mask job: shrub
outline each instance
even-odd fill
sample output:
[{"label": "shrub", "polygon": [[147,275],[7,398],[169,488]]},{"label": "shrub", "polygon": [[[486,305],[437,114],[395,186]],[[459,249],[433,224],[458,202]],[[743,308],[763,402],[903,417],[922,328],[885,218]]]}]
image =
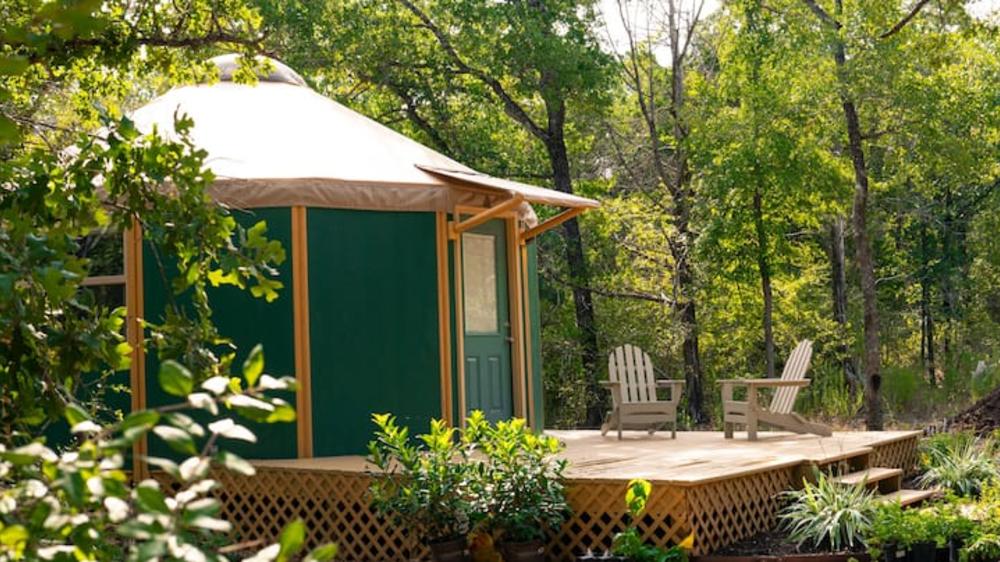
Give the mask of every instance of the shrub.
[{"label": "shrub", "polygon": [[635,479],[629,482],[625,499],[629,514],[630,523],[626,530],[615,535],[612,545],[612,554],[618,557],[624,558],[632,562],[683,562],[687,560],[686,548],[691,545],[677,546],[667,549],[645,544],[635,524],[639,519],[644,511],[651,489],[651,485],[648,481],[641,479]]},{"label": "shrub", "polygon": [[780,512],[781,523],[791,539],[801,545],[811,541],[815,547],[825,545],[836,551],[863,545],[863,538],[870,531],[877,504],[874,493],[866,488],[864,483],[852,486],[838,483],[826,475],[817,471],[815,484],[805,480],[801,490],[787,492],[783,494],[791,503]]},{"label": "shrub", "polygon": [[417,437],[417,444],[411,442],[408,428],[398,426],[395,417],[388,414],[375,414],[372,419],[378,428],[374,440],[369,443],[369,462],[380,470],[374,475],[370,489],[373,507],[378,511],[392,517],[397,524],[418,531],[427,543],[441,542],[464,537],[470,529],[470,516],[473,509],[470,467],[467,452],[456,439],[456,430],[448,427],[444,420],[432,420],[429,433]]},{"label": "shrub", "polygon": [[996,478],[999,474],[994,456],[995,445],[988,439],[977,439],[970,434],[960,433],[926,440],[922,445],[922,461],[925,471],[919,478],[920,485],[942,487],[962,497],[974,497],[979,494],[984,484]]},{"label": "shrub", "polygon": [[[182,402],[154,409],[134,411],[114,424],[102,424],[77,405],[68,405],[64,416],[78,442],[60,454],[38,441],[12,448],[0,444],[0,560],[51,560],[57,562],[75,562],[79,560],[225,560],[217,553],[232,525],[219,517],[221,506],[211,494],[219,485],[211,476],[212,466],[252,476],[254,467],[226,450],[216,450],[217,445],[232,440],[256,442],[253,432],[227,417],[202,425],[183,412],[197,411],[216,419],[221,411],[230,410],[237,416],[263,422],[287,422],[296,419],[290,405],[270,393],[293,388],[294,380],[262,375],[263,357],[258,346],[245,365],[243,378],[213,377],[197,387],[192,373],[178,362],[164,361],[158,377],[164,390]],[[184,460],[177,462],[163,458],[146,460],[174,482],[162,487],[159,480],[149,479],[133,484],[124,471],[125,457],[135,441],[149,434],[161,439]],[[304,545],[305,526],[299,520],[286,527],[278,542],[257,554],[257,560],[290,560]],[[306,561],[331,560],[336,550],[329,544],[308,554]]]},{"label": "shrub", "polygon": [[501,539],[510,542],[525,542],[543,538],[545,529],[558,527],[568,514],[563,477],[567,461],[555,458],[562,446],[555,438],[534,433],[521,418],[490,425],[481,411],[474,411],[467,420],[463,441],[483,455],[473,466],[477,513],[487,529],[501,533]]}]

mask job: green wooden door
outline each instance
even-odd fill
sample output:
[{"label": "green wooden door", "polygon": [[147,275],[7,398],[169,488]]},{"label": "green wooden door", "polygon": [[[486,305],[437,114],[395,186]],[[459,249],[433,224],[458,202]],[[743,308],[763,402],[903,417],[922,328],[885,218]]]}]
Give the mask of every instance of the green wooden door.
[{"label": "green wooden door", "polygon": [[492,422],[512,417],[511,329],[509,317],[506,232],[504,220],[494,220],[462,234],[462,253],[465,371],[467,412],[481,409]]}]

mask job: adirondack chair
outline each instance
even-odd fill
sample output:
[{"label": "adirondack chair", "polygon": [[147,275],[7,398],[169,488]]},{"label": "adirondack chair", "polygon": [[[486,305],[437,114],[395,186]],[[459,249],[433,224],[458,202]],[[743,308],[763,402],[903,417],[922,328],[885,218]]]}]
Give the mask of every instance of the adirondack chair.
[{"label": "adirondack chair", "polygon": [[[676,439],[676,427],[677,407],[684,381],[664,379],[656,380],[652,362],[648,354],[638,347],[628,344],[615,348],[609,356],[609,380],[600,383],[610,389],[613,401],[613,409],[609,412],[600,432],[604,435],[613,427],[617,428],[618,440],[622,438],[622,428],[635,428],[646,429],[651,436],[659,427],[668,423],[672,424],[671,436]],[[669,399],[659,400],[657,392],[661,387],[669,390]]]},{"label": "adirondack chair", "polygon": [[[746,425],[749,441],[757,440],[757,430],[760,423],[801,434],[814,434],[829,437],[832,433],[828,426],[808,421],[792,411],[799,390],[811,382],[804,377],[809,366],[812,353],[812,342],[804,339],[794,349],[787,360],[780,379],[734,379],[716,381],[722,385],[722,395],[725,438],[732,438],[735,424]],[[776,388],[770,406],[766,408],[760,405],[757,390],[762,388]],[[746,401],[735,401],[733,395],[736,387],[745,387],[747,391]]]}]

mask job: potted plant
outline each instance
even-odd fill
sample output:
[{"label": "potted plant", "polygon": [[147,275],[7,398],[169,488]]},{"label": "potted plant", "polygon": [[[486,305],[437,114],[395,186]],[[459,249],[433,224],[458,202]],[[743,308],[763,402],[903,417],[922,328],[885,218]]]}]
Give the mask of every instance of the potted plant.
[{"label": "potted plant", "polygon": [[613,538],[611,553],[617,560],[632,562],[686,562],[687,554],[683,544],[668,549],[646,544],[639,533],[636,523],[645,509],[651,490],[651,485],[647,480],[636,479],[629,482],[625,499],[629,515],[629,526]]},{"label": "potted plant", "polygon": [[387,414],[375,414],[372,421],[378,426],[374,440],[370,442],[368,460],[377,470],[372,473],[372,481],[369,489],[373,506],[377,512],[393,518],[397,525],[418,533],[422,541],[428,545],[436,562],[463,562],[469,560],[467,540],[473,507],[470,480],[471,474],[467,451],[455,437],[455,430],[449,427],[441,420],[431,420],[430,433],[418,436],[416,441],[411,440],[407,428],[398,426],[395,417]]},{"label": "potted plant", "polygon": [[567,461],[555,458],[561,447],[555,438],[536,434],[527,427],[523,418],[490,424],[481,412],[475,411],[467,419],[462,443],[479,453],[478,462],[471,463],[477,508],[476,512],[483,527],[498,539],[498,548],[506,562],[541,562],[544,558],[544,540],[546,530],[557,527],[563,522],[569,511],[565,496],[563,476]]}]

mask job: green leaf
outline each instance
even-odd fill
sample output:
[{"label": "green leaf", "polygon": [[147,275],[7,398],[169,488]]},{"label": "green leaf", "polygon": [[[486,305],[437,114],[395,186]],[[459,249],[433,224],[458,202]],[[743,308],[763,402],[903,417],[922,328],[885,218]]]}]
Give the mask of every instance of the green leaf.
[{"label": "green leaf", "polygon": [[268,423],[288,423],[293,422],[297,419],[295,408],[286,403],[279,403],[277,404],[273,404],[275,407],[274,411],[269,414],[268,415],[265,420]]},{"label": "green leaf", "polygon": [[326,562],[334,559],[337,553],[337,546],[331,542],[320,546],[314,549],[305,557],[304,562]]},{"label": "green leaf", "polygon": [[80,423],[91,419],[89,413],[76,403],[71,403],[66,406],[64,415],[70,427],[75,426]]},{"label": "green leaf", "polygon": [[304,545],[306,530],[304,522],[299,518],[286,526],[281,533],[279,541],[280,547],[278,558],[279,561],[285,561],[300,551]]},{"label": "green leaf", "polygon": [[241,457],[228,451],[221,451],[216,457],[216,461],[220,463],[227,469],[242,475],[249,476],[255,475],[255,469],[252,464]]},{"label": "green leaf", "polygon": [[173,360],[168,360],[163,362],[160,369],[158,378],[160,384],[164,391],[174,396],[185,397],[194,389],[194,380],[192,375],[188,369],[179,363]]},{"label": "green leaf", "polygon": [[28,530],[24,527],[20,525],[11,525],[4,528],[0,533],[0,544],[4,545],[7,549],[18,551],[22,550],[24,545],[30,537]]},{"label": "green leaf", "polygon": [[182,454],[194,455],[198,453],[193,439],[188,432],[171,426],[160,425],[154,428],[153,432],[162,439],[175,451]]},{"label": "green leaf", "polygon": [[125,417],[121,425],[121,430],[127,430],[135,428],[143,428],[147,430],[153,427],[160,419],[160,413],[150,410],[141,410],[132,413]]},{"label": "green leaf", "polygon": [[140,507],[146,511],[164,514],[170,514],[170,510],[165,501],[164,495],[159,488],[149,485],[140,485],[135,489],[137,502]]},{"label": "green leaf", "polygon": [[264,358],[263,349],[261,344],[256,344],[243,364],[243,374],[247,382],[247,387],[254,387],[263,371],[264,365]]}]

